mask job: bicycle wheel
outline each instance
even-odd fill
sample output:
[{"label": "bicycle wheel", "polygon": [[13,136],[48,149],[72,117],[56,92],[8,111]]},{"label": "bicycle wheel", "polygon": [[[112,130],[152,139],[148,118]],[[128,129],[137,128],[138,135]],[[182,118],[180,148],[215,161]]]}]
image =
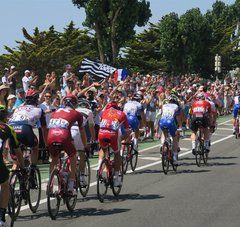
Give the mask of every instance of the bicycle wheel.
[{"label": "bicycle wheel", "polygon": [[85,197],[86,197],[89,190],[90,185],[91,175],[90,163],[88,159],[86,157],[85,162],[85,167],[84,174],[86,181],[86,186],[81,186],[80,183],[80,164],[78,167],[78,182],[77,180],[78,184],[79,190],[82,196]]},{"label": "bicycle wheel", "polygon": [[195,158],[197,166],[200,167],[201,166],[202,154],[203,145],[201,141],[197,144],[199,145],[196,147],[196,151]]},{"label": "bicycle wheel", "polygon": [[138,151],[134,150],[133,146],[132,148],[131,146],[131,156],[130,163],[132,171],[135,171],[137,165],[138,159]]},{"label": "bicycle wheel", "polygon": [[208,155],[209,155],[204,149],[202,157],[203,159],[204,164],[207,165],[208,159]]},{"label": "bicycle wheel", "polygon": [[9,186],[10,196],[9,195],[8,209],[8,213],[11,219],[11,224],[13,224],[15,220],[15,209],[14,209],[16,205],[15,204],[14,197],[14,193],[13,189]]},{"label": "bicycle wheel", "polygon": [[177,169],[178,165],[174,164],[173,159],[173,153],[171,151],[171,164],[174,171],[175,172],[177,172]]},{"label": "bicycle wheel", "polygon": [[119,175],[121,179],[121,185],[116,187],[114,187],[113,177],[114,173],[112,173],[111,180],[111,185],[112,191],[115,197],[119,197],[118,196],[120,193],[122,188],[123,182],[123,175],[124,177],[123,170],[123,165],[120,165],[120,168]]},{"label": "bicycle wheel", "polygon": [[10,175],[9,184],[11,193],[13,198],[12,197],[11,202],[8,207],[10,211],[13,216],[13,218],[15,221],[18,216],[20,211],[22,200],[23,199],[22,196],[20,186],[21,181],[21,177],[19,173],[17,172],[13,172],[11,176]]},{"label": "bicycle wheel", "polygon": [[52,220],[55,220],[59,210],[61,199],[60,193],[62,189],[61,186],[61,184],[59,174],[57,169],[54,169],[52,173],[51,174],[47,187],[47,204],[48,212]]},{"label": "bicycle wheel", "polygon": [[[76,195],[70,196],[67,195],[65,199],[66,204],[67,208],[70,212],[73,212],[76,205],[77,199],[77,194]],[[76,191],[77,192],[78,190],[78,180],[76,175],[75,185],[74,183],[74,188]],[[70,179],[68,174],[67,184],[67,186]]]},{"label": "bicycle wheel", "polygon": [[169,150],[168,145],[167,143],[164,143],[162,147],[161,149],[160,147],[160,154],[162,151],[162,167],[164,174],[167,174],[169,169],[169,163],[168,154]]},{"label": "bicycle wheel", "polygon": [[97,178],[97,195],[100,202],[103,202],[108,189],[109,183],[108,168],[108,164],[106,159],[103,159],[103,160],[98,171]]},{"label": "bicycle wheel", "polygon": [[[29,206],[30,210],[34,213],[36,213],[37,209],[38,209],[41,197],[41,178],[40,171],[38,167],[35,167],[29,170],[30,172],[33,171],[32,175],[29,176],[29,180],[30,180],[28,186],[28,196]],[[31,177],[34,179],[30,179]]]},{"label": "bicycle wheel", "polygon": [[122,156],[123,171],[124,174],[126,174],[128,167],[129,160],[128,159],[128,152],[129,146],[125,145],[121,146],[123,147]]}]

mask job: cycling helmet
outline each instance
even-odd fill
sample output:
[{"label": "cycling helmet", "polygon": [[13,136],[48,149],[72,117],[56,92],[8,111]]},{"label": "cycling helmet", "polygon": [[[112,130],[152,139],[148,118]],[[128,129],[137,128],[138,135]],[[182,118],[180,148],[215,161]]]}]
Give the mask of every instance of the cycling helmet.
[{"label": "cycling helmet", "polygon": [[8,114],[8,112],[5,106],[4,105],[0,105],[0,121],[4,121],[6,118]]},{"label": "cycling helmet", "polygon": [[115,109],[119,109],[117,102],[113,101],[111,102],[110,102],[106,105],[106,109],[115,108]]},{"label": "cycling helmet", "polygon": [[76,106],[78,102],[77,97],[75,95],[71,94],[67,94],[64,98],[63,100],[63,104],[66,106],[70,107],[74,109]]},{"label": "cycling helmet", "polygon": [[178,97],[175,95],[173,94],[169,96],[168,99],[169,103],[173,103],[178,105],[179,104],[178,101]]},{"label": "cycling helmet", "polygon": [[90,102],[86,99],[82,98],[78,98],[78,104],[79,106],[84,108],[91,109],[91,107]]},{"label": "cycling helmet", "polygon": [[205,100],[205,96],[203,92],[199,93],[198,93],[196,97],[197,100]]},{"label": "cycling helmet", "polygon": [[26,104],[32,105],[36,105],[38,104],[39,94],[35,89],[31,89],[27,90],[25,97],[26,101]]},{"label": "cycling helmet", "polygon": [[135,95],[134,93],[133,100],[139,101],[142,100],[143,96],[142,98],[142,95],[136,93]]}]

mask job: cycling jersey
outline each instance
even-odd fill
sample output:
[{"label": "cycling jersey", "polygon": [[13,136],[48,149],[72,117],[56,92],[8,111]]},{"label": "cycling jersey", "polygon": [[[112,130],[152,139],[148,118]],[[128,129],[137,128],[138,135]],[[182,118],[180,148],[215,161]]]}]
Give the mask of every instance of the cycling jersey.
[{"label": "cycling jersey", "polygon": [[211,112],[211,105],[208,101],[204,100],[198,100],[200,101],[196,101],[192,104],[191,111],[192,115],[195,117],[202,117]]},{"label": "cycling jersey", "polygon": [[162,107],[162,116],[159,123],[161,130],[168,129],[171,136],[174,137],[176,136],[177,127],[176,124],[175,116],[176,116],[179,109],[178,105],[171,103],[167,103],[169,104],[164,104]]},{"label": "cycling jersey", "polygon": [[141,118],[141,112],[143,112],[143,108],[141,104],[139,102],[135,101],[128,101],[124,106],[123,112],[127,115],[128,122],[131,128],[135,131],[139,129],[140,122],[139,121]]},{"label": "cycling jersey", "polygon": [[29,125],[33,127],[34,126],[37,124],[38,127],[45,126],[46,126],[46,122],[45,115],[41,108],[33,106],[34,105],[24,105],[17,108],[12,115],[9,120],[9,124],[12,125]]},{"label": "cycling jersey", "polygon": [[106,148],[107,144],[105,140],[106,139],[110,140],[110,145],[115,152],[118,152],[120,148],[121,137],[121,133],[125,134],[124,133],[124,130],[129,128],[127,117],[125,113],[119,110],[113,109],[115,108],[111,108],[103,111],[100,124],[100,128],[98,136],[99,140],[99,143],[102,148]]},{"label": "cycling jersey", "polygon": [[[85,108],[79,107],[75,109],[83,115],[83,126],[85,127],[85,131],[88,139],[91,135],[87,135],[90,133],[89,130],[88,124],[92,126],[94,125],[94,118],[92,110]],[[79,128],[77,122],[75,122],[75,123],[71,128],[71,134],[74,141],[75,148],[78,150],[82,150],[84,149],[84,145],[83,145],[81,137],[78,135],[80,135]]]},{"label": "cycling jersey", "polygon": [[17,139],[16,134],[12,128],[6,124],[2,122],[0,122],[0,184],[1,184],[7,181],[9,176],[9,171],[5,165],[4,163],[2,154],[5,143],[7,140],[8,139],[10,140],[10,144],[11,148],[15,149],[18,148],[19,144],[18,140]]},{"label": "cycling jersey", "polygon": [[61,108],[52,114],[49,124],[49,130],[48,134],[47,143],[49,147],[49,151],[53,157],[59,155],[58,151],[54,151],[53,143],[61,143],[63,148],[67,154],[71,157],[76,154],[76,150],[72,142],[72,138],[70,130],[74,123],[77,122],[80,128],[81,126],[82,128],[83,121],[83,117],[81,113],[73,109],[69,108]]},{"label": "cycling jersey", "polygon": [[234,105],[240,104],[240,96],[235,96],[234,99]]}]

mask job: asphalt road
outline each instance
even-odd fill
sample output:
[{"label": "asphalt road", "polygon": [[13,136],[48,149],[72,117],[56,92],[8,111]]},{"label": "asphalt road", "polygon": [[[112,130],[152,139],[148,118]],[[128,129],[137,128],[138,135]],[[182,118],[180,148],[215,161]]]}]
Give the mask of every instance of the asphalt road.
[{"label": "asphalt road", "polygon": [[[182,149],[177,173],[171,172],[165,176],[162,170],[159,152],[159,147],[148,149],[140,153],[138,167],[136,173],[129,173],[125,176],[123,188],[118,200],[114,198],[110,189],[108,192],[108,196],[104,203],[100,203],[96,197],[95,170],[92,171],[92,186],[86,199],[82,199],[79,194],[75,212],[70,214],[67,210],[65,205],[62,205],[58,216],[56,220],[52,221],[48,215],[46,201],[46,192],[42,190],[42,198],[40,207],[36,214],[32,214],[27,206],[23,206],[19,217],[14,226],[52,226],[70,226],[130,226],[201,226],[240,226],[240,140],[236,140],[232,135],[230,121],[218,125],[218,129],[213,138],[209,162],[208,166],[197,167],[190,150],[191,146],[191,141],[187,138],[181,141],[181,147]],[[46,189],[46,184],[44,184],[42,189]]]}]

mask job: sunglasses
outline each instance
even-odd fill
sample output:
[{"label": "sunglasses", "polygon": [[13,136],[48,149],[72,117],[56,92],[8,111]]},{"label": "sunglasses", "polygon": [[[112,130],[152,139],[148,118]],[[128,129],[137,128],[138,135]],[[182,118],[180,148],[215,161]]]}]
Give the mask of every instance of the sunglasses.
[{"label": "sunglasses", "polygon": [[51,98],[51,96],[50,96],[46,96],[44,97]]}]

